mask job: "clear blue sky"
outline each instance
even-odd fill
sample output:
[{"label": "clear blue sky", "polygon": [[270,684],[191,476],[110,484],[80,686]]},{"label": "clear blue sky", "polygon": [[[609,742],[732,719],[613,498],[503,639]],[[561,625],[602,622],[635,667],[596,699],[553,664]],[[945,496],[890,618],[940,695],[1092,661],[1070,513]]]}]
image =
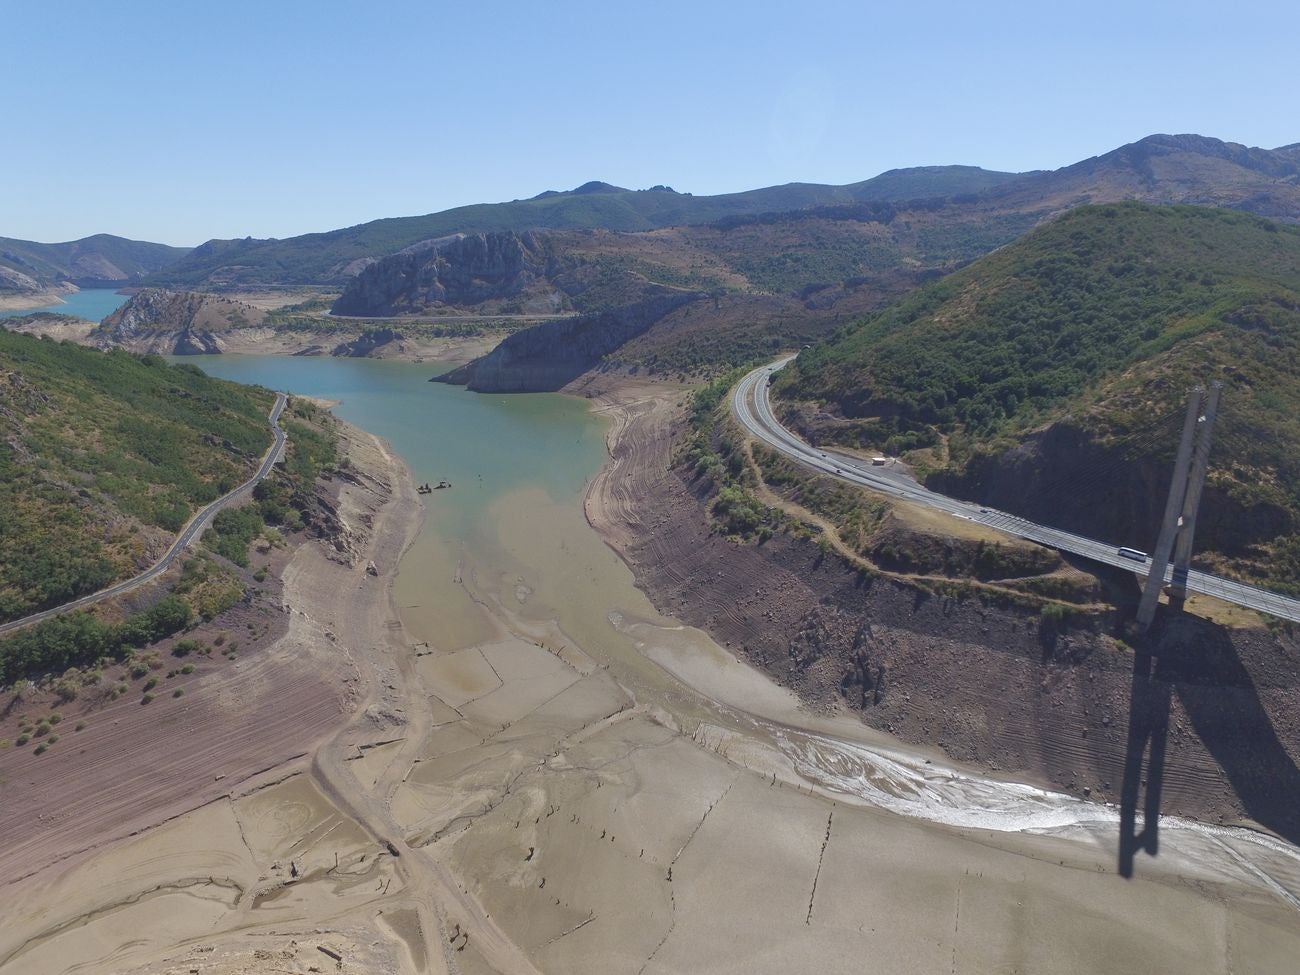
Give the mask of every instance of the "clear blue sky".
[{"label": "clear blue sky", "polygon": [[601,179],[637,189],[662,182],[701,195],[794,181],[852,183],[896,166],[959,163],[1009,170],[1059,167],[1155,132],[1194,132],[1267,148],[1300,141],[1300,86],[1296,73],[1300,4],[1289,2],[1180,3],[840,2],[540,2],[261,0],[254,2],[1,0],[0,235],[54,242],[102,232],[188,245],[211,237],[284,236],[472,203],[512,199]]}]

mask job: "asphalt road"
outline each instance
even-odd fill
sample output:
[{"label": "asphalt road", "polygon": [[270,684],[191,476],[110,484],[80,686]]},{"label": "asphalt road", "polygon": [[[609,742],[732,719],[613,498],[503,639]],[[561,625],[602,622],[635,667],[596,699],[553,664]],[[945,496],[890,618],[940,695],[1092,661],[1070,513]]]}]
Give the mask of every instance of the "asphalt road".
[{"label": "asphalt road", "polygon": [[[1145,563],[1119,555],[1117,546],[1028,521],[1017,516],[939,494],[919,485],[902,467],[871,465],[849,456],[811,446],[781,425],[771,410],[767,389],[771,376],[795,357],[789,356],[748,373],[733,390],[732,409],[738,421],[753,436],[796,461],[825,474],[887,494],[896,496],[1006,533],[1122,569],[1128,569],[1144,579],[1149,571]],[[1188,577],[1189,590],[1288,620],[1300,622],[1300,601],[1235,581],[1193,570]]]},{"label": "asphalt road", "polygon": [[165,554],[153,565],[134,577],[103,590],[24,618],[0,625],[0,635],[37,623],[69,611],[85,607],[136,588],[165,572],[185,548],[200,535],[217,512],[243,499],[262,480],[267,476],[283,454],[286,437],[278,422],[286,403],[285,393],[277,393],[276,402],[268,418],[275,439],[254,476],[233,490],[214,501],[194,515]]}]

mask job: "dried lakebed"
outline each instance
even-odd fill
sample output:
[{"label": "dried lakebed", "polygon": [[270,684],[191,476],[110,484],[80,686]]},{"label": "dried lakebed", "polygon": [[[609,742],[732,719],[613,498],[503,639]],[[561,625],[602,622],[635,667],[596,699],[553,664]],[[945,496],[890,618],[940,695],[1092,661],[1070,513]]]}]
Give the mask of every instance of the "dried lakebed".
[{"label": "dried lakebed", "polygon": [[[1286,971],[1300,949],[1300,859],[1293,848],[1256,834],[1165,820],[1160,857],[1140,861],[1134,880],[1116,877],[1116,810],[1027,786],[969,774],[876,734],[853,718],[817,714],[694,629],[657,612],[584,516],[583,495],[608,491],[610,477],[592,479],[604,460],[607,423],[578,398],[479,396],[428,382],[429,366],[387,362],[231,357],[191,360],[217,374],[340,401],[338,414],[391,443],[417,483],[452,481],[420,502],[408,478],[374,516],[375,589],[358,565],[291,563],[284,586],[296,640],[314,640],[356,673],[350,707],[310,753],[191,811],[69,863],[0,889],[8,913],[0,934],[0,972],[307,972],[313,967],[351,972],[580,972],[998,971]],[[422,527],[391,584],[391,565],[415,527]],[[348,612],[345,594],[366,595],[375,611]]]}]

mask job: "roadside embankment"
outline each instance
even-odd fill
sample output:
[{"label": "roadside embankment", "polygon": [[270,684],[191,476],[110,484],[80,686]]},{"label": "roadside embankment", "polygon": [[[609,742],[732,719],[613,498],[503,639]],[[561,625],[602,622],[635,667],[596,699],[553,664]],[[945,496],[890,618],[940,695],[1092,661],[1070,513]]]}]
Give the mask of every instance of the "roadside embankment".
[{"label": "roadside embankment", "polygon": [[1300,795],[1300,637],[1284,628],[1230,629],[1189,616],[1166,628],[1154,681],[1145,693],[1134,695],[1134,652],[1109,633],[1109,622],[1083,613],[1056,617],[980,595],[937,595],[920,586],[862,571],[809,540],[781,533],[760,544],[735,543],[717,534],[687,472],[673,468],[673,439],[683,431],[683,392],[605,378],[585,388],[613,418],[609,440],[611,460],[589,492],[588,518],[633,569],[655,606],[705,630],[819,709],[854,709],[866,723],[910,743],[939,746],[955,760],[1098,800],[1118,802],[1127,763],[1150,745],[1146,739],[1130,740],[1130,715],[1166,729],[1162,790],[1164,811],[1215,822],[1254,821],[1295,840],[1300,834],[1295,797]]}]

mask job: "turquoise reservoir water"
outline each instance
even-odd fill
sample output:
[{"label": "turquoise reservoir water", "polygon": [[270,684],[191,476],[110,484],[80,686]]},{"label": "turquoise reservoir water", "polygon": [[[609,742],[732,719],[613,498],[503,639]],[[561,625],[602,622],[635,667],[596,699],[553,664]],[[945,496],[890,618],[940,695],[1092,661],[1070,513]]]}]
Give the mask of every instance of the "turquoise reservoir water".
[{"label": "turquoise reservoir water", "polygon": [[604,424],[589,412],[584,400],[555,394],[486,395],[427,381],[448,366],[362,359],[227,355],[174,358],[198,366],[211,375],[299,394],[341,401],[334,411],[340,417],[387,440],[400,453],[419,483],[450,480],[454,488],[431,495],[430,512],[438,515],[438,534],[466,537],[491,527],[483,523],[491,506],[499,499],[521,489],[542,488],[553,502],[572,505],[605,457]]},{"label": "turquoise reservoir water", "polygon": [[62,303],[26,309],[0,311],[0,318],[16,317],[39,312],[49,312],[77,317],[98,322],[129,300],[129,295],[122,295],[107,289],[87,289],[63,296]]}]

